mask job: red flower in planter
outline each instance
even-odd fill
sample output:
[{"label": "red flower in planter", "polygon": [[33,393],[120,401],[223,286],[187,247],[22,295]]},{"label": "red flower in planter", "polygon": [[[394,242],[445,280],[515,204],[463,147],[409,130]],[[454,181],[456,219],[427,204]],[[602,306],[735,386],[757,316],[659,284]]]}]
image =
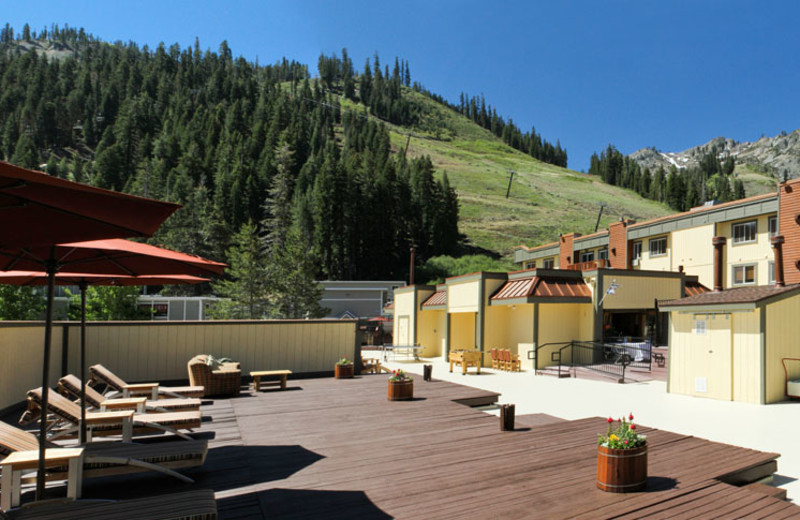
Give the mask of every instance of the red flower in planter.
[{"label": "red flower in planter", "polygon": [[610,416],[607,420],[607,423],[611,424],[612,422],[613,424],[613,420]]},{"label": "red flower in planter", "polygon": [[628,418],[631,422],[634,418],[634,417],[632,413],[630,413]]}]

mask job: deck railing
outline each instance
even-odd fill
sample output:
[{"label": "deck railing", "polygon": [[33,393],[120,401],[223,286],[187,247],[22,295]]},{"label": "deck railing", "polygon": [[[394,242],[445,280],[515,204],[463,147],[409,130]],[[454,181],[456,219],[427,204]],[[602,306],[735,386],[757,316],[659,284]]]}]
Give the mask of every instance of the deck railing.
[{"label": "deck railing", "polygon": [[[188,378],[187,363],[194,355],[206,353],[218,357],[227,357],[240,362],[243,376],[254,370],[290,369],[295,374],[317,374],[332,371],[334,363],[341,358],[360,359],[360,347],[357,343],[356,320],[257,320],[247,321],[159,322],[155,321],[127,322],[92,322],[88,324],[86,338],[87,365],[101,363],[128,381],[184,381]],[[26,391],[41,385],[41,365],[43,346],[43,324],[39,322],[0,322],[0,406],[1,410],[24,400]],[[80,324],[73,322],[55,324],[52,342],[51,385],[55,385],[61,374],[79,372]]]},{"label": "deck railing", "polygon": [[651,371],[652,363],[651,348],[648,343],[615,342],[572,341],[568,342],[544,344],[529,352],[528,359],[533,359],[535,369],[540,370],[537,362],[540,358],[540,350],[547,348],[551,349],[550,356],[551,367],[555,367],[557,375],[570,374],[574,369],[579,367],[613,377],[624,382],[626,369],[630,368]]}]

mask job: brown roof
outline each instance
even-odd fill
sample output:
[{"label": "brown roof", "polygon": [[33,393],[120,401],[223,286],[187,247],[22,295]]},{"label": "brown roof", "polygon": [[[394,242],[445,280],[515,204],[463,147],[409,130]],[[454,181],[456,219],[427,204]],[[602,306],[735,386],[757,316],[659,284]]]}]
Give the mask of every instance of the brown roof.
[{"label": "brown roof", "polygon": [[508,281],[490,300],[498,300],[533,297],[546,297],[591,298],[591,292],[582,279],[575,278],[542,277],[535,276]]},{"label": "brown roof", "polygon": [[699,306],[750,303],[755,303],[772,297],[791,292],[800,290],[800,284],[794,284],[783,287],[778,287],[774,285],[754,286],[729,289],[717,292],[707,292],[675,300],[666,301],[658,303],[662,307]]},{"label": "brown roof", "polygon": [[438,306],[447,305],[447,292],[445,288],[441,290],[437,290],[434,294],[432,294],[429,298],[423,302],[422,307]]},{"label": "brown roof", "polygon": [[693,281],[687,280],[684,286],[684,295],[688,297],[689,296],[693,296],[705,293],[710,292],[710,289],[697,281]]}]

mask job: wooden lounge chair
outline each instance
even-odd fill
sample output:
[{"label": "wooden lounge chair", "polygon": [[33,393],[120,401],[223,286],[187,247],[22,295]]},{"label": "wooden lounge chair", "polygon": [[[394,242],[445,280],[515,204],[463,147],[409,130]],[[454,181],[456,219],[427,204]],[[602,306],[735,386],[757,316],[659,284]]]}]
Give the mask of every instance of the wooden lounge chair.
[{"label": "wooden lounge chair", "polygon": [[[122,435],[124,440],[130,442],[133,436],[169,432],[187,440],[193,439],[179,430],[190,430],[201,427],[201,412],[184,412],[141,414],[129,411],[98,412],[86,411],[86,421],[88,440],[91,441],[92,436]],[[48,409],[59,420],[52,426],[60,426],[58,430],[53,431],[52,439],[72,435],[78,430],[81,414],[80,406],[56,392],[49,392]],[[21,421],[29,421],[41,414],[41,388],[28,391],[28,410]]]},{"label": "wooden lounge chair", "polygon": [[500,361],[498,357],[498,349],[493,347],[490,351],[492,367],[494,369],[499,369],[500,367]]},{"label": "wooden lounge chair", "polygon": [[[144,397],[124,399],[107,399],[96,390],[87,384],[84,384],[86,403],[98,411],[104,411],[132,409],[140,413],[153,412],[199,411],[202,401],[197,398],[171,398],[155,400],[148,400]],[[58,391],[67,398],[80,399],[80,380],[77,376],[70,374],[61,378],[58,383]]]},{"label": "wooden lounge chair", "polygon": [[[89,443],[84,446],[84,460],[83,477],[87,478],[139,472],[154,471],[169,475],[186,482],[193,482],[191,479],[174,471],[176,469],[200,466],[204,463],[208,449],[207,440],[192,440],[184,442],[163,442],[142,444],[110,442]],[[33,433],[14,427],[0,420],[0,460],[14,452],[39,450],[38,438]],[[47,480],[61,480],[67,477],[67,466],[48,471]],[[48,447],[61,447],[48,441]]]},{"label": "wooden lounge chair", "polygon": [[213,490],[203,489],[114,502],[104,501],[81,500],[65,503],[56,503],[24,507],[14,512],[13,518],[17,520],[104,520],[108,519],[121,520],[217,520],[218,516]]},{"label": "wooden lounge chair", "polygon": [[517,354],[512,354],[510,350],[506,350],[506,358],[507,370],[512,371],[521,371],[521,362]]},{"label": "wooden lounge chair", "polygon": [[[204,396],[204,388],[200,386],[166,387],[162,387],[157,383],[149,383],[129,384],[102,365],[97,364],[90,367],[91,380],[94,384],[101,383],[105,384],[109,389],[123,397],[148,396],[152,399],[158,399],[160,396],[178,398],[199,398]],[[112,399],[116,394],[106,396]]]},{"label": "wooden lounge chair", "polygon": [[187,364],[190,385],[193,385],[197,387],[204,388],[203,397],[218,396],[235,396],[240,394],[242,384],[241,374],[241,370],[234,365],[220,365],[220,368],[215,370],[207,364],[205,355],[198,355],[191,359]]}]

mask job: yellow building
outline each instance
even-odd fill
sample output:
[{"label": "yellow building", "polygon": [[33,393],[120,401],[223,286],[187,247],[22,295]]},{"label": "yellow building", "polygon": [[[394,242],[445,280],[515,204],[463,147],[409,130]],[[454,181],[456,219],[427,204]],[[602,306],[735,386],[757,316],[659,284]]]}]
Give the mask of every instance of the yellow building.
[{"label": "yellow building", "polygon": [[[670,323],[668,391],[681,394],[760,404],[774,403],[786,399],[787,381],[800,378],[800,342],[797,338],[797,325],[795,321],[800,314],[800,284],[786,286],[772,285],[732,289],[716,292],[710,292],[669,302],[663,302],[661,308],[671,313]],[[800,397],[800,388],[793,396]]]},{"label": "yellow building", "polygon": [[[640,223],[630,220],[622,220],[611,225],[609,229],[585,236],[575,233],[559,235],[559,241],[531,248],[519,245],[514,251],[514,261],[525,268],[558,267],[564,269],[585,269],[585,265],[649,271],[682,271],[698,277],[700,284],[719,289],[773,284],[776,278],[776,264],[772,241],[777,235],[784,236],[785,261],[780,269],[787,283],[800,283],[800,189],[800,178],[780,184],[775,192],[726,203],[700,206],[689,211]],[[715,278],[714,261],[716,253],[722,257],[723,269]]]},{"label": "yellow building", "polygon": [[[439,286],[416,285],[396,289],[394,300],[394,345],[422,345],[424,356],[447,356],[451,350],[478,350],[484,353],[484,363],[488,363],[488,354],[492,348],[507,349],[542,368],[548,364],[551,352],[543,346],[575,341],[601,341],[609,334],[622,337],[658,337],[657,300],[674,299],[706,289],[698,284],[696,278],[681,273],[621,270],[595,267],[587,270],[536,269],[507,273],[482,272],[449,278]],[[662,324],[662,334],[666,339],[666,325]],[[536,360],[534,354],[541,345]]]}]

